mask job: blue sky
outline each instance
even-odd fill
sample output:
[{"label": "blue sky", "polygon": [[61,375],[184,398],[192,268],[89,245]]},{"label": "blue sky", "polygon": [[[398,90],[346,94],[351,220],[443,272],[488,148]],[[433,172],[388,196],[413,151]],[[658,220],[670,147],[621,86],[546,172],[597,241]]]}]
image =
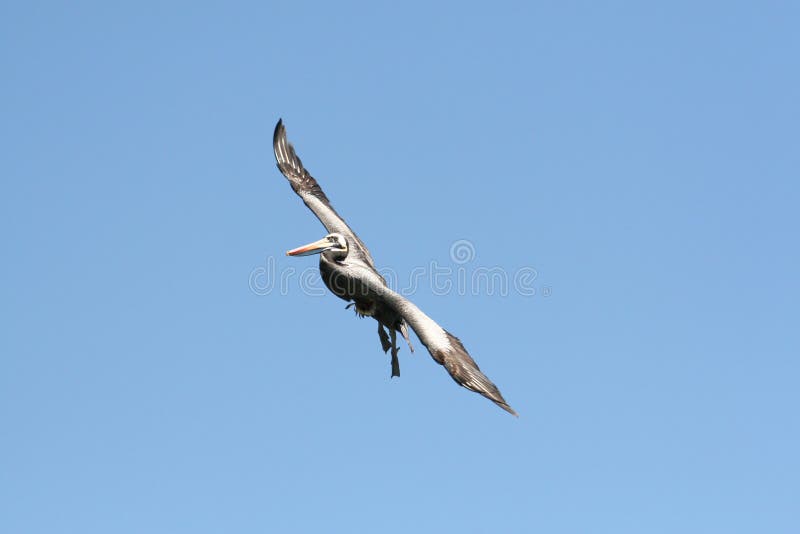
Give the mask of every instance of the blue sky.
[{"label": "blue sky", "polygon": [[[792,2],[641,2],[415,3],[54,3],[18,2],[0,6],[2,222],[0,384],[0,531],[21,533],[330,532],[546,532],[551,533],[798,532],[800,486],[798,217],[800,152],[800,9]],[[312,296],[293,280],[286,291],[254,291],[253,273],[315,267],[316,258],[284,258],[283,252],[325,234],[274,167],[270,134],[281,116],[300,155],[382,266],[402,279],[420,267],[535,269],[534,294],[451,291],[442,296],[422,282],[410,298],[458,337],[522,416],[517,420],[478,396],[458,388],[424,351],[400,353],[403,376],[392,381],[371,320],[357,320],[335,296]],[[475,254],[466,264],[454,264],[449,251],[457,240],[467,240]]]}]

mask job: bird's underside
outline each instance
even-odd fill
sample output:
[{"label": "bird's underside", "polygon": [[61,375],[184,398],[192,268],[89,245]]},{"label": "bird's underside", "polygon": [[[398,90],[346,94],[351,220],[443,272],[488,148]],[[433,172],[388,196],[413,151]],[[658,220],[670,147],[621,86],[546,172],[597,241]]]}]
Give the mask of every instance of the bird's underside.
[{"label": "bird's underside", "polygon": [[411,326],[434,360],[445,368],[456,383],[489,399],[508,412],[518,415],[506,402],[499,390],[481,371],[458,338],[446,331],[409,300],[390,289],[383,278],[377,271],[368,249],[335,210],[317,182],[304,167],[287,138],[282,121],[278,121],[274,132],[273,145],[278,168],[287,179],[295,192],[323,224],[329,233],[326,237],[314,243],[289,251],[289,255],[320,254],[320,270],[323,281],[334,294],[350,303],[347,308],[354,307],[357,315],[373,317],[378,323],[379,338],[384,352],[391,351],[392,376],[400,375],[396,333],[400,332],[413,352],[406,326]]},{"label": "bird's underside", "polygon": [[[405,320],[390,307],[385,305],[380,298],[358,279],[348,276],[341,268],[341,264],[331,259],[325,254],[320,255],[320,271],[322,280],[331,292],[349,303],[345,309],[353,308],[358,317],[372,317],[378,322],[378,333],[382,349],[385,353],[391,350],[391,377],[400,377],[397,340],[396,333],[400,332],[406,341],[412,353],[414,349],[409,338],[407,326]],[[385,280],[373,268],[369,267],[373,274],[385,284]]]}]

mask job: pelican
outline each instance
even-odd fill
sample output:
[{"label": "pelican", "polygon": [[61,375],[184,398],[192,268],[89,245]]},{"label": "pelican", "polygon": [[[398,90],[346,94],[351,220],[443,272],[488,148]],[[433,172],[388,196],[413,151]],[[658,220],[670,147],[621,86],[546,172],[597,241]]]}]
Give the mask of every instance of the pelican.
[{"label": "pelican", "polygon": [[505,400],[497,387],[479,369],[458,338],[448,332],[407,299],[389,288],[385,280],[377,271],[372,257],[366,246],[333,207],[318,183],[304,167],[287,137],[283,121],[279,120],[274,130],[273,145],[278,169],[288,180],[292,188],[325,227],[328,234],[318,241],[290,250],[286,254],[290,256],[320,255],[319,268],[323,282],[332,293],[349,303],[346,308],[354,307],[359,317],[372,317],[377,321],[379,338],[384,353],[391,351],[391,377],[400,376],[397,341],[397,332],[401,334],[413,352],[408,333],[409,325],[435,361],[444,367],[456,383],[487,398],[513,415],[518,415]]}]

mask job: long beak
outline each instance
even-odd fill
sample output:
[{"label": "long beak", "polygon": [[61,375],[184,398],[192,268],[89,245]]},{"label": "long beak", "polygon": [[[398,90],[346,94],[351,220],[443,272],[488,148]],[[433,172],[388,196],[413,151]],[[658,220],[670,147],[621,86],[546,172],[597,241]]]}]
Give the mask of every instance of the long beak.
[{"label": "long beak", "polygon": [[321,253],[326,249],[331,248],[332,244],[327,238],[323,238],[315,242],[290,250],[286,252],[286,255],[291,256],[303,256]]}]

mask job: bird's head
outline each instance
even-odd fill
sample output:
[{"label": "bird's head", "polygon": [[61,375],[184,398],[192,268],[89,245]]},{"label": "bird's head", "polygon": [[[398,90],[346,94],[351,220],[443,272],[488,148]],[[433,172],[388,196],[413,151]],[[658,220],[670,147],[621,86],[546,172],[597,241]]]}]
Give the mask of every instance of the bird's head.
[{"label": "bird's head", "polygon": [[348,252],[348,246],[347,241],[344,236],[338,233],[331,233],[317,241],[285,252],[289,256],[303,256],[322,253],[327,251],[331,251],[331,256],[336,259],[340,259],[346,257]]}]

